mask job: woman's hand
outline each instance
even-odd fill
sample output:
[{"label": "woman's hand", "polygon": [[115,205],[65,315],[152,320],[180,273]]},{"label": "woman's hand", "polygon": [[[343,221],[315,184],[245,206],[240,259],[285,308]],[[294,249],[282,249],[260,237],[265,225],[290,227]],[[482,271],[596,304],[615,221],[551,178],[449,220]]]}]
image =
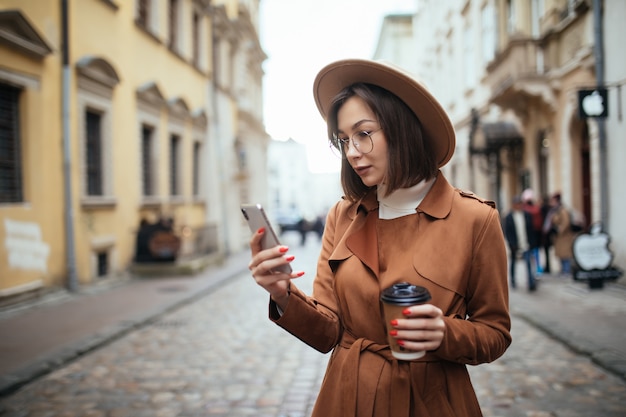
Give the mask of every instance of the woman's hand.
[{"label": "woman's hand", "polygon": [[435,350],[441,345],[446,329],[442,311],[438,308],[431,304],[424,304],[420,305],[408,307],[403,311],[404,319],[392,320],[390,334],[397,339],[398,344],[409,350],[420,351],[431,351]]},{"label": "woman's hand", "polygon": [[262,227],[251,237],[250,244],[252,258],[249,264],[249,268],[256,283],[266,290],[281,309],[285,310],[287,305],[289,294],[290,279],[304,275],[304,272],[293,272],[289,274],[272,270],[282,265],[288,264],[294,260],[294,256],[286,254],[288,250],[288,246],[278,246],[264,250],[261,248],[261,239],[266,230]]}]

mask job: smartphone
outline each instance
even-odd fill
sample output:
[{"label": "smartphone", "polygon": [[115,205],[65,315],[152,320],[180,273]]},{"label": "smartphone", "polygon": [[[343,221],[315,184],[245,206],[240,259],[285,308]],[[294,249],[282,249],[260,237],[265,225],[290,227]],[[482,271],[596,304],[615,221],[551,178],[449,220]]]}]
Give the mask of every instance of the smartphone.
[{"label": "smartphone", "polygon": [[[266,249],[274,247],[280,244],[279,240],[271,225],[261,204],[244,204],[240,206],[244,217],[247,221],[251,232],[254,233],[261,227],[265,228],[265,232],[261,242],[262,248]],[[278,271],[290,274],[293,270],[289,264],[286,264],[274,269]]]}]

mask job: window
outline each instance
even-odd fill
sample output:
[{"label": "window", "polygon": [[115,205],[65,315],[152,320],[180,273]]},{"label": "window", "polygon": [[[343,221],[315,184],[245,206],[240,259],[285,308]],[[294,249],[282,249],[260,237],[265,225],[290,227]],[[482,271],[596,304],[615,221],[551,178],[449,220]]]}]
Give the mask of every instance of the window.
[{"label": "window", "polygon": [[87,191],[88,196],[103,196],[103,171],[102,148],[102,119],[101,114],[88,110],[85,117],[86,125],[85,140],[86,138],[85,149],[85,168]]},{"label": "window", "polygon": [[509,34],[513,34],[516,30],[516,12],[515,5],[513,0],[507,0],[507,31]]},{"label": "window", "polygon": [[154,130],[151,126],[143,125],[141,133],[142,157],[142,191],[144,196],[151,196],[155,194],[153,172],[152,152],[153,146],[153,132]]},{"label": "window", "polygon": [[178,51],[178,0],[169,0],[169,27],[168,25],[169,33],[169,48],[175,51]]},{"label": "window", "polygon": [[242,172],[246,171],[247,167],[247,154],[245,146],[238,140],[237,140],[235,144],[235,146],[237,157],[237,161],[238,169],[241,173]]},{"label": "window", "polygon": [[494,10],[491,5],[485,5],[481,11],[482,29],[482,53],[483,63],[485,66],[495,58],[496,43],[496,23]]},{"label": "window", "polygon": [[79,60],[76,65],[78,86],[77,99],[78,128],[80,151],[81,191],[81,201],[83,208],[98,207],[113,207],[116,203],[114,192],[114,182],[113,139],[112,135],[114,120],[112,97],[114,88],[119,82],[119,78],[111,65],[103,59],[91,56],[87,56]]},{"label": "window", "polygon": [[540,34],[541,27],[540,26],[542,17],[544,13],[544,5],[543,0],[532,0],[531,7],[531,33],[534,38],[539,38]]},{"label": "window", "polygon": [[196,12],[193,13],[192,30],[192,43],[193,41],[192,50],[192,61],[194,65],[199,66],[200,60],[200,15]]},{"label": "window", "polygon": [[96,254],[97,259],[97,263],[96,266],[97,270],[96,272],[98,277],[103,277],[107,275],[109,271],[108,252],[101,252]]},{"label": "window", "polygon": [[193,149],[193,158],[192,165],[193,163],[192,170],[193,168],[192,177],[193,175],[192,181],[193,181],[192,185],[193,189],[192,191],[194,196],[198,196],[200,193],[200,169],[201,147],[201,142],[195,142]]},{"label": "window", "polygon": [[19,132],[19,98],[20,90],[5,84],[0,84],[0,203],[23,202],[22,179],[22,171],[20,141]]},{"label": "window", "polygon": [[170,195],[175,196],[180,194],[179,164],[180,144],[180,136],[173,134],[170,137]]},{"label": "window", "polygon": [[150,4],[151,0],[137,0],[137,16],[136,21],[141,27],[148,28],[150,24]]},{"label": "window", "polygon": [[167,136],[162,138],[159,129],[161,122],[161,109],[166,103],[157,85],[153,82],[149,82],[136,89],[137,105],[137,150],[139,157],[137,161],[140,167],[139,178],[140,184],[138,184],[143,196],[142,205],[147,206],[153,206],[159,203],[160,195],[159,184],[161,175],[159,169],[162,147],[168,144],[161,144],[161,140],[166,140]]}]

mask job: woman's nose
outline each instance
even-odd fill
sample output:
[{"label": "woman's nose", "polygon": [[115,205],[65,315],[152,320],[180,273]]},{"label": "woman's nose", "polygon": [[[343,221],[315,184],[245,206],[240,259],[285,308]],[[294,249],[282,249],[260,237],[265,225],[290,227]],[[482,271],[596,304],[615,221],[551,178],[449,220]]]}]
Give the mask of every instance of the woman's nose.
[{"label": "woman's nose", "polygon": [[346,157],[349,158],[360,156],[361,154],[355,146],[353,141],[349,139],[348,145],[347,143]]}]

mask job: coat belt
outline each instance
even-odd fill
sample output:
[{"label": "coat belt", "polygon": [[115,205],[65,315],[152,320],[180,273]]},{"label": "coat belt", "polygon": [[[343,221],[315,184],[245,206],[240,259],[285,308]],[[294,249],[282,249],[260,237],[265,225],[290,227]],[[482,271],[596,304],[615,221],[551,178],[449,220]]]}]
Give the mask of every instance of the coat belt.
[{"label": "coat belt", "polygon": [[[411,417],[411,402],[416,409],[427,410],[419,393],[412,393],[411,380],[411,362],[398,360],[392,356],[389,345],[383,345],[364,338],[356,338],[345,330],[339,346],[349,350],[348,354],[340,372],[341,384],[347,408],[342,416],[357,416],[357,394],[361,353],[366,350],[375,353],[383,359],[372,365],[377,367],[374,371],[378,377],[377,386],[380,382],[380,377],[387,362],[392,366],[390,386],[391,396],[389,406],[389,416],[398,417]],[[362,399],[358,406],[360,415],[373,415],[375,396],[369,396]],[[430,417],[426,415],[422,417]]]}]

